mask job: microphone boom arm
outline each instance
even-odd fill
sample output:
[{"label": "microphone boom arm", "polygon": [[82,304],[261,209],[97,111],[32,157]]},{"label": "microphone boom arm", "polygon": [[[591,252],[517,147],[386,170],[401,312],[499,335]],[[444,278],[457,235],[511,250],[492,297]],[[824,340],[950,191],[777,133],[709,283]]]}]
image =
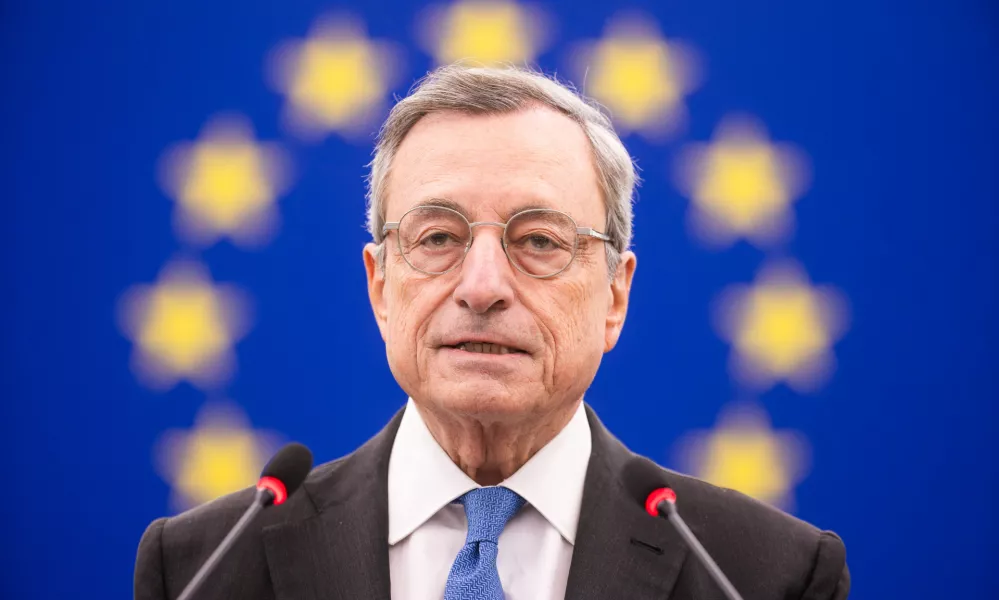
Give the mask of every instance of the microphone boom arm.
[{"label": "microphone boom arm", "polygon": [[214,569],[222,558],[260,511],[274,501],[274,493],[268,488],[258,488],[253,502],[202,566],[193,578],[184,589],[177,600],[190,600]]},{"label": "microphone boom arm", "polygon": [[665,513],[669,521],[683,538],[722,590],[728,600],[743,600],[741,596],[711,557],[680,516],[675,503],[663,499],[657,506],[661,514]]}]

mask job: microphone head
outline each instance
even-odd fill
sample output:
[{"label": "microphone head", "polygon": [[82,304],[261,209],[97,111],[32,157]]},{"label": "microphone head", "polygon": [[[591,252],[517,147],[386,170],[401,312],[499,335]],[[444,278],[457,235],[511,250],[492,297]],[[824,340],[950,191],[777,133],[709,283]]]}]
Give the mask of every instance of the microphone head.
[{"label": "microphone head", "polygon": [[636,456],[624,466],[622,477],[623,483],[630,496],[652,516],[661,516],[659,506],[664,501],[674,504],[676,500],[676,494],[669,486],[666,476],[662,468],[647,458]]},{"label": "microphone head", "polygon": [[274,494],[273,504],[281,504],[300,487],[311,470],[313,462],[312,452],[305,446],[295,441],[282,447],[271,459],[262,471],[258,489],[268,489]]}]

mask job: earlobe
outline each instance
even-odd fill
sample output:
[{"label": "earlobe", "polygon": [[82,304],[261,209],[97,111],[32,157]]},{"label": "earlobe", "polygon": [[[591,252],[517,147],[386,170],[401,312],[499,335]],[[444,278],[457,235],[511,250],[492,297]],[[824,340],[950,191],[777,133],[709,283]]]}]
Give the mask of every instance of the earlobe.
[{"label": "earlobe", "polygon": [[613,349],[618,342],[626,317],[632,281],[637,264],[637,257],[633,252],[627,251],[622,254],[614,277],[610,284],[611,292],[605,326],[605,353]]},{"label": "earlobe", "polygon": [[384,263],[379,264],[378,254],[380,250],[384,251],[384,247],[380,248],[377,244],[367,243],[362,252],[367,278],[369,300],[379,329],[384,341],[386,337],[387,313],[385,305],[384,287],[385,283]]}]

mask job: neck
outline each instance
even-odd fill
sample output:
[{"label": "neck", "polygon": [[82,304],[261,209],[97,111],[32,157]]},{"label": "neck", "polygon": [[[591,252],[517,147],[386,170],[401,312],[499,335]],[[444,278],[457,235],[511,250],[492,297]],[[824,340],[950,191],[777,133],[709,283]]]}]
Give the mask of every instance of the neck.
[{"label": "neck", "polygon": [[492,415],[488,417],[475,415],[449,413],[438,408],[418,405],[419,412],[431,434],[439,445],[459,468],[480,485],[486,486],[499,484],[513,474],[550,441],[568,424],[581,402],[581,398],[569,406],[557,408],[549,413],[540,416],[534,413],[520,417],[497,419]]}]

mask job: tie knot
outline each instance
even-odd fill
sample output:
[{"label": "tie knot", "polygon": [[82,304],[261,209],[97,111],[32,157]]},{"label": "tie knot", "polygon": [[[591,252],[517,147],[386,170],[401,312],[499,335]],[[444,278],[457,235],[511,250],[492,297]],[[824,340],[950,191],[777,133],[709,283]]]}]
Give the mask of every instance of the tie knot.
[{"label": "tie knot", "polygon": [[525,504],[525,499],[506,487],[483,487],[468,492],[459,498],[458,502],[464,506],[468,522],[468,532],[466,544],[474,542],[489,541],[493,543],[498,543],[499,536],[507,523]]}]

